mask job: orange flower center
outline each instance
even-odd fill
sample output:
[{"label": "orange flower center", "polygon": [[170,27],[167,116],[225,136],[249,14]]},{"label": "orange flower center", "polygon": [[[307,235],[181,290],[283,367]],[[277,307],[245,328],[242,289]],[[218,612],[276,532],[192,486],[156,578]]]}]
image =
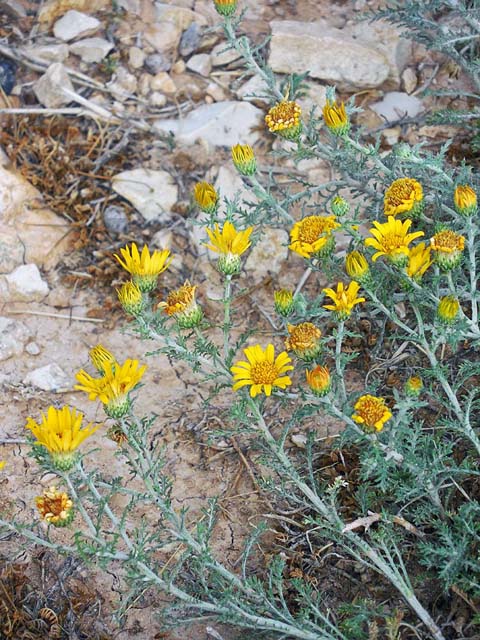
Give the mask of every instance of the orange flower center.
[{"label": "orange flower center", "polygon": [[434,236],[432,245],[435,250],[450,253],[456,250],[463,250],[464,246],[464,240],[463,236],[461,236],[450,230],[445,230],[438,233]]},{"label": "orange flower center", "polygon": [[373,428],[377,422],[381,421],[385,413],[386,408],[382,400],[375,398],[365,398],[361,401],[361,405],[356,410],[357,414],[364,419],[366,425]]},{"label": "orange flower center", "polygon": [[316,346],[318,340],[321,336],[321,330],[312,323],[306,322],[291,328],[290,336],[287,340],[289,349],[303,349]]},{"label": "orange flower center", "polygon": [[66,493],[62,493],[50,490],[45,493],[43,497],[37,499],[37,506],[42,518],[49,520],[53,518],[60,519],[65,519],[68,515],[68,511],[72,506],[73,503]]},{"label": "orange flower center", "polygon": [[330,222],[318,216],[311,216],[304,219],[301,224],[298,235],[300,242],[312,244],[324,233],[329,232],[333,229],[334,225]]},{"label": "orange flower center", "polygon": [[273,384],[278,376],[278,372],[276,367],[274,363],[266,362],[260,362],[252,365],[251,370],[251,377],[255,385],[256,384]]},{"label": "orange flower center", "polygon": [[389,233],[382,238],[382,244],[386,253],[392,253],[401,248],[405,246],[405,235],[398,235],[394,233]]},{"label": "orange flower center", "polygon": [[271,108],[265,118],[267,126],[272,130],[285,129],[299,125],[301,110],[300,106],[295,101],[283,101]]},{"label": "orange flower center", "polygon": [[390,205],[397,206],[405,203],[405,201],[414,198],[415,192],[415,180],[408,178],[395,181],[388,189],[386,193],[386,200]]}]

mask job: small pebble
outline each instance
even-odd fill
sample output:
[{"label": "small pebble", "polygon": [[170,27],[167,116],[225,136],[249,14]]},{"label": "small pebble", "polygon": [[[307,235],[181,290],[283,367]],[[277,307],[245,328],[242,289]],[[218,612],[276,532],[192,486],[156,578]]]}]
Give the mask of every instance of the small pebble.
[{"label": "small pebble", "polygon": [[13,88],[14,88],[16,80],[16,66],[14,62],[6,58],[0,57],[0,88],[4,91],[6,95],[10,95]]},{"label": "small pebble", "polygon": [[179,46],[179,52],[182,57],[188,57],[198,49],[200,43],[201,37],[201,30],[198,24],[194,22],[185,30],[181,38]]},{"label": "small pebble", "polygon": [[34,355],[35,356],[40,354],[40,349],[38,345],[34,342],[31,342],[26,345],[25,349],[30,355]]},{"label": "small pebble", "polygon": [[105,226],[108,232],[116,234],[120,234],[125,232],[128,227],[128,219],[126,215],[124,210],[119,207],[113,205],[109,205],[103,213],[103,218]]},{"label": "small pebble", "polygon": [[169,71],[171,68],[171,62],[163,55],[159,53],[155,53],[149,55],[145,58],[144,65],[147,71],[153,75],[163,71]]}]

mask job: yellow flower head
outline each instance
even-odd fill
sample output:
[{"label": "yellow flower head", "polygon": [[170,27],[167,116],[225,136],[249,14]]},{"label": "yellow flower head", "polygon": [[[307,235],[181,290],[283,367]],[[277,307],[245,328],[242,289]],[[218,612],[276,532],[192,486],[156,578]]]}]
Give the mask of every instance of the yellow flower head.
[{"label": "yellow flower head", "polygon": [[314,324],[310,322],[303,322],[296,326],[289,324],[287,328],[290,335],[285,339],[285,346],[288,351],[292,351],[300,358],[306,361],[314,360],[321,350],[321,344],[320,339],[322,334],[320,329]]},{"label": "yellow flower head", "polygon": [[131,406],[131,402],[129,398],[129,392],[135,388],[140,381],[146,369],[145,365],[139,367],[139,362],[136,360],[127,359],[123,365],[118,364],[106,363],[104,369],[104,376],[100,378],[94,378],[83,370],[79,371],[76,375],[76,379],[80,383],[73,388],[86,392],[91,400],[99,399],[103,403],[105,412],[109,417],[116,418],[121,418],[127,414]]},{"label": "yellow flower head", "polygon": [[266,396],[270,396],[274,386],[283,389],[292,384],[289,375],[283,375],[294,367],[290,364],[291,360],[286,352],[282,352],[275,358],[273,345],[269,343],[264,351],[259,344],[243,350],[248,361],[240,361],[231,367],[234,381],[233,392],[245,386],[250,385],[250,394],[252,398],[263,392]]},{"label": "yellow flower head", "polygon": [[408,276],[417,282],[419,282],[432,263],[431,252],[431,247],[422,242],[410,250],[408,264],[406,268],[406,272]]},{"label": "yellow flower head", "polygon": [[346,289],[342,282],[338,282],[336,291],[331,288],[327,288],[323,289],[323,293],[333,301],[333,304],[323,305],[325,309],[333,311],[339,321],[344,320],[349,317],[355,305],[365,301],[365,297],[357,297],[360,287],[357,281],[351,281]]},{"label": "yellow flower head", "polygon": [[123,284],[120,289],[116,289],[118,298],[124,310],[129,314],[135,316],[140,315],[144,308],[144,303],[142,293],[138,286],[134,282],[130,281]]},{"label": "yellow flower head", "polygon": [[280,315],[284,317],[288,317],[291,313],[295,306],[294,297],[292,291],[282,289],[274,292],[274,301],[275,311]]},{"label": "yellow flower head", "polygon": [[91,422],[86,427],[82,428],[82,422],[84,415],[72,408],[65,406],[61,409],[50,406],[46,415],[42,413],[42,420],[40,425],[28,416],[26,428],[30,430],[36,439],[36,444],[44,446],[48,451],[55,466],[62,470],[69,470],[74,464],[77,458],[76,451],[82,442],[97,430],[99,426],[93,427]]},{"label": "yellow flower head", "polygon": [[100,374],[104,374],[104,365],[106,361],[113,364],[117,361],[116,360],[112,353],[105,348],[100,344],[90,350],[89,355],[91,361],[94,366]]},{"label": "yellow flower head", "polygon": [[409,245],[413,240],[424,235],[424,231],[419,231],[412,233],[407,233],[413,221],[409,220],[402,221],[390,215],[386,223],[373,222],[374,228],[369,230],[374,237],[365,239],[365,245],[378,250],[373,256],[371,260],[376,261],[380,256],[385,255],[394,264],[401,267],[405,266],[408,262],[408,257],[410,252]]},{"label": "yellow flower head", "polygon": [[370,279],[370,268],[365,256],[358,251],[355,250],[347,254],[345,261],[345,270],[350,277],[362,284],[368,282]]},{"label": "yellow flower head", "polygon": [[115,257],[123,268],[132,275],[132,280],[142,292],[148,292],[153,290],[156,286],[158,276],[168,268],[173,258],[169,249],[165,249],[161,251],[155,250],[151,255],[147,245],[144,246],[140,255],[136,244],[132,243],[131,248],[127,247],[120,249],[121,257],[115,254]]},{"label": "yellow flower head", "polygon": [[423,190],[421,185],[417,180],[409,178],[401,178],[394,181],[388,188],[385,194],[384,201],[384,213],[388,216],[407,213],[409,218],[417,218],[423,211]]},{"label": "yellow flower head", "polygon": [[447,325],[454,324],[457,318],[460,309],[460,305],[458,299],[453,296],[448,295],[441,298],[437,310],[437,315],[441,322]]},{"label": "yellow flower head", "polygon": [[300,135],[302,129],[301,114],[301,107],[294,101],[284,100],[271,108],[265,117],[265,122],[270,132],[274,132],[288,140],[297,140]]},{"label": "yellow flower head", "polygon": [[159,303],[158,308],[162,309],[169,316],[173,316],[181,328],[189,329],[198,326],[202,318],[202,311],[195,301],[195,291],[198,286],[192,285],[188,280],[177,290],[172,291],[167,295],[167,300]]},{"label": "yellow flower head", "polygon": [[364,430],[368,432],[375,431],[381,431],[386,423],[393,415],[386,405],[384,399],[367,394],[360,397],[354,407],[355,411],[351,418],[357,423],[361,424]]},{"label": "yellow flower head", "polygon": [[296,253],[307,259],[314,257],[322,258],[331,255],[335,245],[332,231],[341,226],[336,221],[336,216],[314,216],[306,217],[295,223],[290,232],[290,237],[291,243],[289,248]]},{"label": "yellow flower head", "polygon": [[235,13],[238,1],[239,0],[214,0],[214,5],[217,12],[223,17],[230,17]]},{"label": "yellow flower head", "polygon": [[57,490],[55,486],[52,486],[43,492],[42,496],[36,497],[35,501],[38,510],[42,519],[48,523],[58,527],[66,526],[72,522],[74,516],[73,503],[68,494]]},{"label": "yellow flower head", "polygon": [[454,202],[456,211],[461,215],[468,217],[476,213],[477,209],[477,194],[471,186],[467,185],[458,185],[455,190],[454,195]]},{"label": "yellow flower head", "polygon": [[240,256],[251,246],[250,237],[254,227],[250,227],[242,231],[237,231],[232,222],[226,221],[221,231],[217,223],[213,229],[206,229],[210,242],[205,245],[212,251],[221,254],[218,264],[218,270],[227,275],[233,275],[239,272],[241,263]]},{"label": "yellow flower head", "polygon": [[5,461],[0,461],[0,470],[4,470],[2,469],[5,467],[6,463]]},{"label": "yellow flower head", "polygon": [[241,175],[248,176],[255,174],[257,167],[254,151],[250,145],[242,145],[238,144],[231,148],[232,159],[235,166]]},{"label": "yellow flower head", "polygon": [[432,249],[435,251],[436,262],[443,271],[448,271],[458,266],[461,261],[465,242],[465,238],[451,230],[445,229],[436,234],[430,240]]},{"label": "yellow flower head", "polygon": [[335,101],[327,100],[327,101],[323,109],[323,115],[325,123],[331,132],[339,136],[345,135],[350,130],[350,122],[343,102],[339,104]]},{"label": "yellow flower head", "polygon": [[219,197],[213,185],[204,181],[203,181],[196,184],[194,188],[194,198],[199,208],[203,211],[210,214],[215,213],[218,207]]},{"label": "yellow flower head", "polygon": [[312,371],[306,370],[306,377],[307,383],[314,394],[320,397],[322,397],[328,394],[331,388],[331,376],[328,368],[323,366],[318,365]]},{"label": "yellow flower head", "polygon": [[407,379],[405,386],[405,391],[407,395],[413,398],[417,398],[420,394],[423,388],[423,382],[420,376],[412,376]]}]

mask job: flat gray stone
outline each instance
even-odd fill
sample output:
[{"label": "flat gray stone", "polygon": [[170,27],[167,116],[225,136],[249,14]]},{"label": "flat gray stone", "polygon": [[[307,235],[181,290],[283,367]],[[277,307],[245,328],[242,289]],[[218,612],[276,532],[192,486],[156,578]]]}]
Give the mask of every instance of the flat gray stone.
[{"label": "flat gray stone", "polygon": [[81,58],[83,62],[90,63],[98,63],[105,59],[105,58],[114,47],[114,44],[103,38],[94,37],[80,40],[70,46],[70,51]]},{"label": "flat gray stone", "polygon": [[230,147],[236,144],[253,144],[259,139],[259,132],[254,129],[261,124],[264,115],[262,111],[251,104],[244,102],[225,101],[207,105],[203,105],[192,111],[184,118],[159,120],[154,123],[154,127],[163,132],[172,132],[180,143],[191,144],[200,138],[213,146],[222,147]]},{"label": "flat gray stone", "polygon": [[172,208],[177,201],[178,195],[178,189],[170,174],[164,171],[157,171],[141,168],[125,171],[112,177],[112,186],[113,190],[130,202],[147,221],[168,219]]},{"label": "flat gray stone", "polygon": [[59,365],[55,363],[51,363],[51,364],[41,367],[30,372],[23,380],[23,384],[37,388],[45,391],[60,392],[68,391],[72,385],[70,377],[63,371]]},{"label": "flat gray stone", "polygon": [[73,40],[73,39],[90,35],[96,31],[101,25],[99,20],[87,14],[74,10],[70,10],[63,15],[54,25],[53,30],[55,37],[67,42]]},{"label": "flat gray stone", "polygon": [[67,89],[74,92],[74,88],[64,66],[60,63],[53,63],[48,68],[46,72],[34,83],[33,88],[35,94],[40,103],[49,108],[59,108],[71,102],[71,98],[66,96],[63,90]]},{"label": "flat gray stone", "polygon": [[407,93],[399,92],[390,92],[385,94],[383,100],[370,105],[370,108],[374,111],[387,122],[394,122],[405,117],[414,117],[424,110],[424,106],[421,100]]}]

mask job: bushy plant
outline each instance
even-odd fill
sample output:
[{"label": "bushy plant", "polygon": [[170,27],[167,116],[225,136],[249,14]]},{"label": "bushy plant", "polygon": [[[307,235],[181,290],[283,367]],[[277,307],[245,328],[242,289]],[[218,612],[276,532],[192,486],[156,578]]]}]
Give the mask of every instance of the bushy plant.
[{"label": "bushy plant", "polygon": [[[121,478],[105,480],[95,468],[95,454],[81,454],[79,446],[97,427],[81,425],[83,416],[71,408],[49,409],[39,423],[30,418],[27,425],[33,435],[32,454],[42,469],[55,472],[59,482],[38,498],[39,516],[53,526],[69,526],[75,513],[79,522],[68,543],[59,543],[54,529],[1,520],[1,526],[33,542],[101,564],[120,563],[129,586],[124,609],[149,587],[171,595],[170,614],[163,617],[172,624],[213,617],[268,637],[320,640],[399,636],[403,616],[418,627],[416,636],[441,640],[450,637],[443,616],[430,610],[427,582],[440,592],[454,587],[469,601],[480,597],[480,505],[478,501],[479,405],[478,237],[477,181],[467,166],[456,168],[446,163],[446,147],[434,154],[418,146],[398,145],[389,153],[381,153],[379,143],[365,145],[351,118],[357,107],[339,102],[332,87],[322,113],[302,114],[296,99],[305,78],[289,77],[289,93],[259,61],[246,36],[237,37],[236,0],[214,0],[223,19],[227,45],[241,53],[247,66],[266,81],[273,103],[264,121],[272,134],[287,141],[278,155],[298,161],[312,157],[329,161],[336,177],[323,185],[304,182],[290,191],[265,174],[250,145],[233,147],[232,161],[254,199],[228,201],[205,181],[196,185],[193,199],[203,214],[197,218],[222,280],[221,321],[216,323],[196,300],[197,285],[186,281],[158,304],[154,297],[158,278],[170,265],[172,253],[127,245],[114,256],[131,277],[118,291],[119,299],[140,338],[148,341],[151,358],[158,353],[188,365],[208,391],[209,402],[217,395],[228,405],[227,435],[244,439],[262,452],[266,473],[261,488],[278,510],[289,511],[290,533],[314,560],[316,551],[332,547],[379,582],[385,603],[368,597],[351,602],[339,591],[335,599],[343,604],[333,611],[315,569],[288,574],[282,554],[273,554],[269,568],[253,570],[251,560],[266,528],[258,524],[245,544],[239,571],[233,571],[218,557],[211,539],[217,516],[216,501],[209,502],[193,528],[184,509],[176,509],[162,451],[151,437],[154,417],[142,416],[132,393],[140,382],[149,382],[145,366],[131,359],[122,363],[101,344],[89,353],[97,374],[79,371],[77,388],[101,403],[114,424],[108,432],[138,483],[126,486]],[[279,290],[269,303],[276,318],[270,339],[246,324],[233,303],[242,293],[244,256],[271,226],[289,229],[292,260],[303,261],[306,271],[295,291]],[[354,479],[347,466],[328,477],[320,461],[326,450],[311,428],[303,451],[287,447],[292,428],[322,420],[328,414],[344,425],[336,449],[356,463]],[[400,382],[388,392],[372,366],[360,391],[348,375],[360,353],[345,346],[359,344],[359,310],[368,315],[367,334],[376,335],[372,361],[397,364],[408,351],[408,363],[398,367]],[[173,542],[183,550],[167,568],[163,566],[160,552]],[[140,505],[156,515],[127,528],[127,519]],[[308,296],[302,292],[306,281],[315,277],[330,284]],[[350,238],[346,256],[335,247],[339,232]],[[124,510],[111,506],[116,493],[128,498]]]}]

